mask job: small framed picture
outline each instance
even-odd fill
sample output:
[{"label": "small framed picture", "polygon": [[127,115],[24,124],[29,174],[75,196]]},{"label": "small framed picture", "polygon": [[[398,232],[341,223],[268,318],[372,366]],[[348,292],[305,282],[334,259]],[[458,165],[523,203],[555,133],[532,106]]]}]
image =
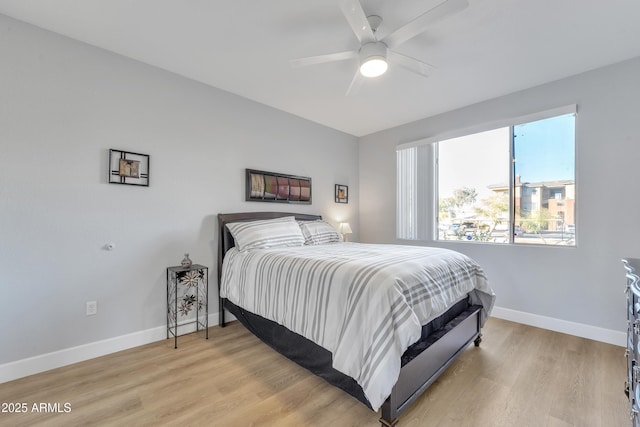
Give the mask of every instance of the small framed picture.
[{"label": "small framed picture", "polygon": [[148,155],[120,150],[110,149],[109,154],[108,182],[114,184],[119,184],[143,186],[149,186],[149,162],[150,156]]},{"label": "small framed picture", "polygon": [[338,203],[348,203],[348,186],[344,185],[336,184],[335,187],[335,202]]}]

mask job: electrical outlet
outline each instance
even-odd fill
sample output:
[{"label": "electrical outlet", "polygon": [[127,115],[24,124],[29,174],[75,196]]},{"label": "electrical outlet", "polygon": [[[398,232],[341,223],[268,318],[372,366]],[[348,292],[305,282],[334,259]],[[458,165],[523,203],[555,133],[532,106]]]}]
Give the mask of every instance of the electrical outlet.
[{"label": "electrical outlet", "polygon": [[86,304],[86,314],[87,316],[96,315],[98,310],[97,303],[97,301],[87,301]]}]

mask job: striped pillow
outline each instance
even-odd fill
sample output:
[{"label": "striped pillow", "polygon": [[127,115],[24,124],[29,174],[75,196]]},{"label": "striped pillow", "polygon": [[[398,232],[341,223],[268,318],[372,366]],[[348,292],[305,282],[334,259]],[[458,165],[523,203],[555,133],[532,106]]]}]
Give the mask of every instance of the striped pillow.
[{"label": "striped pillow", "polygon": [[313,221],[299,222],[300,227],[305,240],[305,245],[313,245],[331,243],[344,241],[342,235],[330,224],[322,220]]},{"label": "striped pillow", "polygon": [[232,223],[227,224],[227,227],[233,236],[238,250],[243,251],[250,249],[261,249],[277,247],[303,246],[305,241],[304,237],[299,226],[295,221],[295,217],[291,216],[274,219]]}]

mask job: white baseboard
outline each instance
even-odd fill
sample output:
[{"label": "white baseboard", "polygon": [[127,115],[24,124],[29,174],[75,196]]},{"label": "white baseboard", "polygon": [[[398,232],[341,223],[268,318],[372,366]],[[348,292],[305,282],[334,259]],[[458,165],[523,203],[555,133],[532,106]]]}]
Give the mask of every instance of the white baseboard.
[{"label": "white baseboard", "polygon": [[[6,382],[60,367],[146,344],[166,339],[166,326],[161,326],[146,330],[40,355],[0,365],[0,383]],[[495,306],[491,316],[498,318],[603,342],[624,347],[626,343],[626,333],[592,326],[509,309]],[[209,314],[209,325],[214,326],[218,324],[218,313]],[[228,321],[235,320],[233,316],[227,313]]]},{"label": "white baseboard", "polygon": [[626,333],[622,332],[574,322],[548,317],[514,310],[500,307],[494,307],[490,316],[532,326],[550,330],[619,346],[626,347]]},{"label": "white baseboard", "polygon": [[[150,343],[166,339],[166,325],[145,330],[69,348],[8,363],[0,365],[0,384],[20,378],[79,362]],[[218,325],[218,313],[209,314],[209,326]],[[230,321],[236,319],[228,312],[226,320]],[[184,330],[185,334],[189,330]]]}]

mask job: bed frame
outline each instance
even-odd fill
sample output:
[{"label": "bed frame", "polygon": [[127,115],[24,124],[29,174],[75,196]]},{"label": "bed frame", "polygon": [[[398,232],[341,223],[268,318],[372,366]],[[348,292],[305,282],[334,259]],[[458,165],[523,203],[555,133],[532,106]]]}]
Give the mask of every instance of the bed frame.
[{"label": "bed frame", "polygon": [[[469,305],[461,312],[456,314],[452,319],[448,318],[443,326],[432,333],[424,340],[413,345],[402,357],[402,366],[398,380],[387,400],[382,404],[380,422],[382,426],[395,426],[401,413],[405,411],[461,354],[473,342],[477,348],[482,340],[480,330],[480,316],[481,306]],[[365,404],[370,407],[361,389],[353,379],[331,368],[331,354],[320,346],[282,326],[245,311],[223,298],[219,298],[219,326],[225,327],[225,308],[229,309],[249,330],[285,356],[322,377],[332,384],[344,390]],[[218,290],[219,292],[223,258],[226,252],[234,246],[234,240],[226,227],[226,223],[278,218],[285,216],[295,216],[297,220],[319,220],[322,216],[296,213],[270,212],[250,212],[245,213],[219,214],[218,277]],[[289,352],[288,348],[299,348],[299,345],[305,345],[309,352],[325,358],[323,371],[318,368],[319,362],[308,363],[297,354]],[[279,333],[288,340],[296,340],[296,345],[283,347],[268,341],[267,335],[274,335],[261,333],[266,328],[278,329]],[[254,327],[257,319],[262,323],[260,328]]]}]

